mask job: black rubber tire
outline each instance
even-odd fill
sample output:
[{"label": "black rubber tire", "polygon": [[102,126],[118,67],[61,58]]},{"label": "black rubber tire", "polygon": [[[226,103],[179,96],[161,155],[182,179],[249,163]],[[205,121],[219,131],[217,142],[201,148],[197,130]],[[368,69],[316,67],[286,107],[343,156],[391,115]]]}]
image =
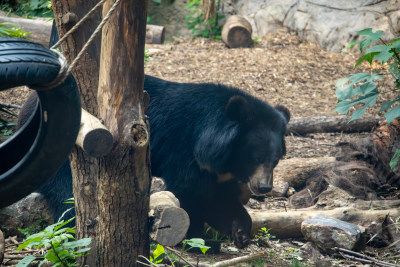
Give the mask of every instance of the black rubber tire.
[{"label": "black rubber tire", "polygon": [[[12,137],[0,145],[0,208],[13,203],[24,197],[37,189],[56,173],[65,161],[75,142],[80,127],[81,109],[79,93],[74,79],[71,74],[63,84],[50,90],[38,91],[39,101],[35,111],[24,126]],[[23,39],[5,38],[0,38],[0,91],[17,86],[26,85],[32,88],[50,83],[57,75],[60,65],[57,54],[41,45]]]}]

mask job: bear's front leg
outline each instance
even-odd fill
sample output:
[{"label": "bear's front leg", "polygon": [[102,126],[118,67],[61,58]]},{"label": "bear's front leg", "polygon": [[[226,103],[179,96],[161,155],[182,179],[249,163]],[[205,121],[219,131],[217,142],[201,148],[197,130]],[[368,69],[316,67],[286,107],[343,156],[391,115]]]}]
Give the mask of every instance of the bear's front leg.
[{"label": "bear's front leg", "polygon": [[238,248],[242,248],[247,247],[251,239],[250,234],[252,223],[251,219],[245,208],[243,206],[238,198],[228,194],[220,192],[222,193],[217,194],[215,201],[209,205],[206,215],[206,222],[211,226],[221,233],[226,234],[231,236],[235,244]]}]

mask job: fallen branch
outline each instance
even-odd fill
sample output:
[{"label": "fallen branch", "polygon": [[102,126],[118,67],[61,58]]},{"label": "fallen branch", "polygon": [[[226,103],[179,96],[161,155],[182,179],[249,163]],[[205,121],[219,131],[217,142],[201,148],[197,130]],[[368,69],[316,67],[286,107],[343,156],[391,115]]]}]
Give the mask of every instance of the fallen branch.
[{"label": "fallen branch", "polygon": [[353,223],[373,221],[388,215],[395,217],[400,216],[400,209],[396,208],[385,210],[378,210],[358,209],[351,207],[343,207],[330,210],[319,210],[308,208],[309,209],[293,210],[289,210],[286,212],[260,211],[254,210],[249,210],[249,213],[252,219],[252,232],[253,234],[263,227],[270,228],[270,233],[278,238],[291,238],[302,237],[301,228],[301,223],[305,220],[310,219],[319,214],[321,214],[341,220]]},{"label": "fallen branch", "polygon": [[352,260],[359,261],[365,263],[374,264],[382,266],[384,266],[392,267],[399,266],[394,264],[378,260],[374,258],[368,256],[361,253],[359,253],[349,250],[341,248],[335,248],[336,251],[340,252],[340,254],[344,257]]},{"label": "fallen branch", "polygon": [[348,133],[355,132],[368,132],[372,130],[372,128],[378,125],[380,118],[372,116],[364,116],[361,118],[350,122],[350,116],[320,116],[318,117],[307,117],[295,118],[291,119],[288,125],[288,129],[287,134],[302,135],[313,133],[338,132],[344,132]]},{"label": "fallen branch", "polygon": [[255,259],[257,259],[267,255],[268,251],[264,251],[264,252],[253,254],[243,256],[215,263],[211,265],[207,265],[209,266],[215,267],[219,267],[232,266],[241,263],[251,261]]}]

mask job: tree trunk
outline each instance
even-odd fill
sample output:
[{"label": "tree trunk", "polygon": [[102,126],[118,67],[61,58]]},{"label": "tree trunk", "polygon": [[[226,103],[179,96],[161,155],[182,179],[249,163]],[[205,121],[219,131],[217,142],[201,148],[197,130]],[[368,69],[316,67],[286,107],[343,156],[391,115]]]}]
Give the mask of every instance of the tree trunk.
[{"label": "tree trunk", "polygon": [[[144,77],[144,51],[146,28],[147,1],[132,0],[130,1],[121,1],[115,12],[103,29],[101,58],[98,93],[99,109],[100,116],[114,137],[115,143],[111,153],[101,160],[100,169],[101,176],[98,181],[99,211],[98,266],[134,266],[139,255],[149,256],[149,243],[148,220],[150,182],[149,161],[149,136],[148,123],[144,114],[146,109],[142,104],[145,96],[143,91]],[[104,17],[114,1],[110,0],[106,2],[103,8]]]},{"label": "tree trunk", "polygon": [[[110,130],[116,143],[108,156],[100,159],[89,156],[79,148],[75,148],[71,157],[71,167],[74,179],[73,183],[77,220],[77,238],[92,237],[91,252],[79,265],[100,266],[134,266],[138,255],[149,256],[149,238],[147,220],[148,210],[149,172],[148,168],[149,158],[148,140],[143,140],[141,133],[146,138],[148,134],[147,122],[143,122],[145,108],[140,105],[143,95],[143,85],[144,73],[143,69],[146,11],[146,1],[122,1],[103,32],[107,34],[103,44],[105,48],[101,55],[104,61],[100,78],[104,78],[99,86],[99,74],[101,37],[97,37],[76,67],[73,72],[81,93],[82,107],[98,118],[99,113]],[[61,37],[99,1],[95,0],[80,1],[76,0],[53,1],[52,2],[58,29]],[[99,10],[60,46],[70,64],[101,20],[101,10]],[[108,1],[103,9],[107,11],[113,1]],[[97,95],[102,106],[98,107]]]},{"label": "tree trunk", "polygon": [[[97,200],[96,185],[99,174],[99,159],[88,156],[81,148],[75,147],[72,152],[70,157],[71,167],[73,178],[73,186],[75,201],[76,220],[77,232],[77,239],[88,237],[92,238],[90,254],[82,260],[79,265],[82,266],[86,265],[95,266],[97,259],[97,239],[98,229],[97,218],[98,214],[97,207]],[[78,85],[81,97],[82,107],[94,116],[98,116],[97,95],[97,90],[98,86],[101,37],[97,37],[94,42],[74,69],[73,74]],[[84,1],[76,0],[68,0],[58,1],[52,0],[52,5],[59,34],[61,37],[71,28],[93,7],[97,4],[98,0],[88,0]],[[61,45],[63,53],[69,63],[71,63],[101,20],[101,9],[95,12],[88,21],[83,24],[80,29],[65,40]]]}]

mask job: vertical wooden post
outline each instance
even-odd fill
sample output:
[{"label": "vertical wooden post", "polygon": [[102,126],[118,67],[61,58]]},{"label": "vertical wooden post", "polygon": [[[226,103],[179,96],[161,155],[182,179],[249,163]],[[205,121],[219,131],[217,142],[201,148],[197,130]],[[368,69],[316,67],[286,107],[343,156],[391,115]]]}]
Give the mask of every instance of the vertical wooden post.
[{"label": "vertical wooden post", "polygon": [[[97,261],[97,240],[98,228],[97,219],[98,218],[96,185],[99,174],[99,159],[88,156],[85,152],[78,147],[75,147],[70,157],[71,169],[73,177],[73,186],[75,201],[76,221],[77,231],[76,239],[88,237],[92,238],[91,249],[90,254],[79,262],[79,266],[95,266]],[[78,85],[81,97],[82,107],[94,115],[98,116],[97,94],[99,71],[101,36],[98,36],[73,71],[74,77]],[[52,0],[52,5],[59,34],[61,37],[81,19],[97,4],[98,0],[66,0],[58,1]],[[101,9],[99,9],[73,34],[64,42],[61,45],[63,53],[69,63],[75,58],[96,27],[101,22],[102,16]]]},{"label": "vertical wooden post", "polygon": [[[110,20],[103,29],[101,58],[98,94],[99,114],[105,125],[114,136],[115,144],[111,153],[103,159],[100,165],[100,176],[98,182],[99,211],[98,262],[99,266],[133,266],[139,255],[149,256],[149,247],[148,218],[150,177],[149,168],[149,131],[143,108],[144,58],[144,52],[146,25],[147,1],[139,0],[123,0]],[[103,17],[115,1],[109,0],[103,8]]]},{"label": "vertical wooden post", "polygon": [[[112,133],[115,141],[114,147],[109,156],[100,159],[90,157],[77,147],[71,157],[75,201],[77,217],[77,238],[92,237],[91,252],[79,265],[100,266],[134,266],[138,255],[149,256],[149,238],[147,220],[149,201],[149,161],[148,124],[143,113],[146,107],[142,106],[144,73],[144,49],[147,5],[147,1],[135,0],[122,0],[116,12],[105,26],[100,57],[100,38],[96,41],[78,64],[73,73],[80,90],[83,107],[92,114],[101,118]],[[95,0],[68,0],[58,1],[52,0],[58,30],[61,36],[89,11],[99,1]],[[62,44],[63,53],[70,64],[101,20],[101,12],[97,12],[74,34]],[[103,8],[105,13],[114,1],[109,0]],[[101,58],[101,69],[99,77],[100,58]]]}]

